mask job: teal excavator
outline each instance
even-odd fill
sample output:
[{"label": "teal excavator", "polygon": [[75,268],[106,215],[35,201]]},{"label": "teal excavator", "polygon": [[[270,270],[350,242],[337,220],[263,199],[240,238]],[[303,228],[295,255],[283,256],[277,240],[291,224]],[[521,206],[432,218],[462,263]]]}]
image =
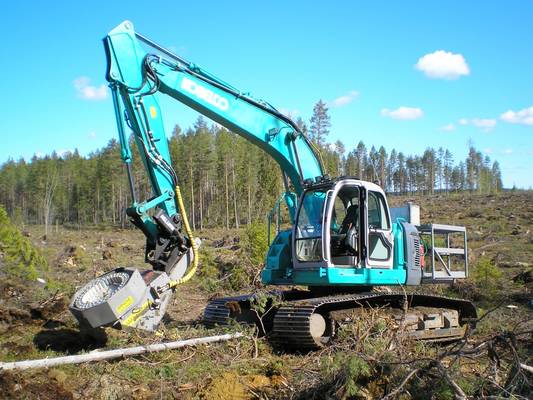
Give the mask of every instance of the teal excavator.
[{"label": "teal excavator", "polygon": [[[465,227],[436,224],[420,225],[419,208],[412,204],[390,209],[384,191],[376,184],[349,177],[330,178],[324,171],[318,151],[292,120],[265,101],[256,99],[230,85],[198,66],[174,54],[135,31],[132,23],[126,20],[103,38],[107,61],[107,78],[112,94],[123,161],[126,165],[133,202],[126,212],[132,223],[146,235],[145,261],[152,267],[144,270],[131,267],[120,267],[93,280],[78,290],[71,301],[70,309],[80,323],[94,327],[136,328],[152,331],[157,328],[177,287],[191,278],[197,269],[199,240],[195,239],[188,223],[179,185],[179,178],[171,163],[158,97],[164,94],[186,105],[251,142],[269,154],[280,166],[285,189],[269,218],[269,247],[261,277],[263,283],[289,289],[271,290],[262,313],[253,305],[259,301],[256,294],[213,299],[206,307],[204,317],[206,325],[226,324],[231,320],[257,324],[277,345],[293,349],[313,349],[326,345],[334,336],[337,322],[367,307],[382,307],[392,311],[408,334],[419,340],[450,341],[463,337],[466,327],[475,325],[476,311],[472,303],[464,300],[412,292],[404,286],[418,287],[424,284],[449,283],[468,276],[466,233]],[[128,138],[131,131],[150,182],[153,196],[147,200],[138,199],[131,169],[132,153]],[[292,228],[282,230],[279,217],[281,201],[286,204]],[[270,241],[271,225],[276,228],[276,236]]]}]

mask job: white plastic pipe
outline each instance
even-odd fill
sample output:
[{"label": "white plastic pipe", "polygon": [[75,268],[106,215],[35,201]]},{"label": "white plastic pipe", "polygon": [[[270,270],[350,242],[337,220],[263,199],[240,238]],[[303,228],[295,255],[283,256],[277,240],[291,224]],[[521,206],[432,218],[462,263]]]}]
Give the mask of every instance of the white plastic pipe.
[{"label": "white plastic pipe", "polygon": [[10,370],[49,367],[66,364],[77,364],[86,362],[99,361],[131,356],[146,353],[156,352],[209,343],[220,342],[242,337],[243,333],[238,333],[219,335],[171,342],[163,343],[104,351],[95,351],[84,354],[33,360],[29,360],[13,362],[0,362],[0,370]]}]

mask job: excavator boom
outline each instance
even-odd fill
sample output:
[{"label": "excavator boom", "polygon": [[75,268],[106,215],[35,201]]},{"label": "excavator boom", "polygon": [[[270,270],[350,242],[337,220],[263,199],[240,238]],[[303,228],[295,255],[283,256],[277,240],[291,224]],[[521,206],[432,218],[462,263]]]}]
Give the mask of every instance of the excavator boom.
[{"label": "excavator boom", "polygon": [[[134,31],[133,24],[126,20],[110,32],[103,40],[107,59],[107,78],[112,92],[123,159],[127,166],[134,205],[126,211],[132,221],[147,237],[146,258],[155,268],[170,271],[182,252],[191,246],[190,232],[183,232],[181,221],[186,222],[183,210],[178,210],[178,178],[171,163],[162,115],[157,96],[161,93],[165,94],[188,106],[248,140],[269,154],[280,166],[284,177],[285,187],[284,199],[294,220],[297,198],[303,193],[304,183],[323,179],[324,172],[318,155],[310,142],[293,121],[265,101],[257,100],[235,88],[196,65],[174,54]],[[137,201],[131,170],[132,154],[128,138],[129,129],[134,133],[135,142],[150,180],[154,198],[141,202]],[[155,209],[155,215],[148,214]]]},{"label": "excavator boom", "polygon": [[[159,91],[179,101],[253,143],[272,156],[290,180],[297,195],[302,193],[304,181],[309,179],[313,180],[324,175],[319,156],[306,136],[302,134],[295,122],[264,101],[255,99],[212,75],[200,67],[177,56],[134,31],[131,22],[127,21],[111,31],[104,40],[108,62],[107,78],[112,87],[117,88],[131,120],[139,121],[134,127],[141,131],[141,122],[145,117],[138,109],[140,98],[144,99],[145,104],[144,108],[149,111],[150,123],[154,131],[163,132],[160,110],[154,94]],[[127,148],[127,137],[122,137],[122,142]]]}]

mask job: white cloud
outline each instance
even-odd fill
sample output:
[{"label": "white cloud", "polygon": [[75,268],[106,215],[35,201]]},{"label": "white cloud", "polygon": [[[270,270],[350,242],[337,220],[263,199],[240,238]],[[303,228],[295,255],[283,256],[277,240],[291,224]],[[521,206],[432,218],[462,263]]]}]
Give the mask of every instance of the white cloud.
[{"label": "white cloud", "polygon": [[419,59],[415,66],[415,68],[423,72],[427,77],[431,78],[452,80],[457,79],[461,76],[470,74],[470,69],[462,54],[455,54],[442,50],[439,50],[425,55]]},{"label": "white cloud", "polygon": [[514,151],[510,148],[506,148],[508,149],[503,150],[503,154],[508,155],[512,154],[513,152]]},{"label": "white cloud", "polygon": [[484,153],[488,154],[492,154],[493,153],[493,149],[491,148],[485,148],[483,149]]},{"label": "white cloud", "polygon": [[357,91],[352,90],[346,94],[339,97],[335,99],[330,104],[334,107],[341,107],[351,103],[355,98],[359,96],[359,92]]},{"label": "white cloud", "polygon": [[90,78],[83,76],[76,78],[73,82],[74,86],[77,92],[79,97],[83,99],[96,101],[103,100],[107,98],[107,88],[105,84],[103,84],[97,87],[90,84]]},{"label": "white cloud", "polygon": [[95,131],[92,131],[88,133],[89,140],[90,139],[95,139],[96,137],[97,136]]},{"label": "white cloud", "polygon": [[403,120],[414,120],[422,117],[424,113],[422,109],[418,108],[402,106],[394,110],[391,110],[387,108],[383,108],[381,111],[381,115],[384,117],[389,117],[394,119]]},{"label": "white cloud", "polygon": [[496,121],[495,119],[483,118],[475,118],[470,122],[477,128],[479,128],[484,131],[487,132],[493,129],[496,125]]},{"label": "white cloud", "polygon": [[527,125],[533,125],[533,106],[517,111],[509,110],[505,113],[501,114],[500,119],[509,123]]},{"label": "white cloud", "polygon": [[439,129],[442,131],[450,132],[455,130],[456,128],[454,124],[453,123],[449,123],[449,124],[443,126]]},{"label": "white cloud", "polygon": [[489,132],[496,126],[497,122],[495,119],[481,118],[474,118],[470,119],[464,118],[462,118],[458,121],[460,125],[472,125],[480,129],[485,132]]},{"label": "white cloud", "polygon": [[482,130],[487,132],[493,129],[496,125],[496,120],[494,119],[483,119],[475,118],[471,120],[471,123],[476,127],[482,129]]}]

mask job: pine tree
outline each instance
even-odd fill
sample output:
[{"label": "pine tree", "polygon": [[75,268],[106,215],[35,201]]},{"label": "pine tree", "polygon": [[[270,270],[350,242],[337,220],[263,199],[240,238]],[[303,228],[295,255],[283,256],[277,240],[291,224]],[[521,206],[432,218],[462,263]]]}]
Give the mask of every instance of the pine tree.
[{"label": "pine tree", "polygon": [[369,152],[368,157],[368,166],[366,169],[368,173],[366,180],[372,182],[379,181],[379,172],[378,168],[379,162],[379,156],[375,146],[372,146]]},{"label": "pine tree", "polygon": [[396,150],[392,148],[387,165],[387,182],[386,186],[388,189],[388,191],[397,192],[397,187],[395,177],[397,169],[398,157]]},{"label": "pine tree", "polygon": [[400,193],[405,193],[407,192],[407,188],[406,165],[406,159],[404,153],[399,151],[398,156],[397,176],[397,180],[398,188]]},{"label": "pine tree", "polygon": [[444,178],[444,162],[445,150],[441,147],[440,146],[437,152],[436,164],[437,172],[437,178],[436,185],[439,189],[441,192],[443,188]]},{"label": "pine tree", "polygon": [[365,146],[363,142],[361,141],[360,141],[357,146],[355,152],[355,162],[356,166],[355,173],[359,180],[363,180],[364,178],[365,172],[365,168],[367,161],[367,151]]},{"label": "pine tree", "polygon": [[450,188],[451,181],[453,166],[453,157],[451,153],[448,149],[446,149],[444,155],[444,164],[443,171],[446,193]]},{"label": "pine tree", "polygon": [[378,165],[379,175],[378,173],[380,184],[384,190],[387,190],[387,181],[386,177],[387,169],[387,153],[384,147],[382,145],[379,149],[378,154]]},{"label": "pine tree", "polygon": [[309,133],[307,125],[305,121],[300,117],[298,117],[296,121],[296,124],[300,130],[304,135],[308,136]]},{"label": "pine tree", "polygon": [[327,136],[329,135],[329,129],[331,125],[330,118],[328,111],[327,105],[320,99],[315,105],[313,109],[313,113],[310,122],[310,137],[313,142],[319,146],[325,145]]},{"label": "pine tree", "polygon": [[217,133],[216,144],[218,159],[218,164],[217,168],[218,172],[218,181],[222,183],[220,192],[222,196],[220,203],[224,205],[222,214],[224,215],[224,225],[229,230],[230,226],[231,217],[230,212],[230,200],[231,196],[230,189],[230,161],[228,156],[232,150],[232,145],[231,134],[224,128],[220,128]]},{"label": "pine tree", "polygon": [[338,156],[338,174],[336,175],[345,175],[346,171],[345,168],[345,160],[344,156],[345,152],[345,146],[343,142],[339,140],[337,140],[334,145],[335,147],[335,151]]},{"label": "pine tree", "polygon": [[424,153],[421,159],[421,164],[423,177],[423,181],[421,184],[423,190],[430,194],[433,194],[436,181],[436,159],[435,150],[431,148],[427,148]]}]

